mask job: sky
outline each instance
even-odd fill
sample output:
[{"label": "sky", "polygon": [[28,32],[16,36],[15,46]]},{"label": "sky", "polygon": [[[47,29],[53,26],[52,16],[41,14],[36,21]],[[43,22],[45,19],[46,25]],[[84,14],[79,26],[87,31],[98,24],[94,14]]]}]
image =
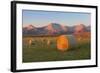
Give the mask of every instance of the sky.
[{"label": "sky", "polygon": [[45,26],[51,23],[57,23],[61,24],[65,26],[74,26],[74,25],[82,23],[83,24],[87,26],[90,25],[90,21],[91,17],[90,18],[91,14],[89,13],[84,13],[80,12],[82,13],[76,12],[64,12],[50,11],[46,11],[32,10],[23,10],[22,16],[23,20],[23,26],[26,26],[31,24],[32,25],[36,27],[40,27]]}]

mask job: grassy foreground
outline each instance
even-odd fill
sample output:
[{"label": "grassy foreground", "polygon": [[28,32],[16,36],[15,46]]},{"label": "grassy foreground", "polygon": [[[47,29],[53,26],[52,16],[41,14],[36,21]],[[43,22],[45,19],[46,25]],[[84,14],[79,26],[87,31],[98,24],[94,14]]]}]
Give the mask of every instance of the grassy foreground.
[{"label": "grassy foreground", "polygon": [[33,62],[38,62],[53,61],[57,61],[72,60],[81,60],[90,59],[91,57],[90,53],[91,54],[90,50],[91,52],[90,48],[91,50],[90,46],[90,42],[87,42],[80,44],[79,43],[77,47],[74,47],[67,51],[62,52],[58,50],[56,49],[58,48],[53,48],[57,45],[56,44],[52,44],[51,46],[44,45],[46,44],[44,43],[43,42],[41,46],[41,42],[35,42],[38,44],[34,46],[34,45],[31,46],[23,45],[23,61],[24,63]]}]

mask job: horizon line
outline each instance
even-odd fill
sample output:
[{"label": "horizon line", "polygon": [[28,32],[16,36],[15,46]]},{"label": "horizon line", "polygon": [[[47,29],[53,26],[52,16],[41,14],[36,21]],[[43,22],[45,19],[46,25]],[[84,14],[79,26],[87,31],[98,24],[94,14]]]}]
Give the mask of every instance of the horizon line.
[{"label": "horizon line", "polygon": [[[63,26],[70,26],[71,27],[72,26],[83,24],[84,26],[91,26],[91,24],[88,24],[88,25],[82,23],[79,23],[74,25],[70,25],[69,24],[68,25],[66,24],[66,25],[64,25],[60,23],[55,23],[60,25],[63,25]],[[27,24],[25,25],[23,24],[22,27],[25,27],[31,25],[35,27],[44,27],[48,25],[53,24],[53,23],[48,23],[47,25],[44,25],[44,26],[34,26],[34,24]],[[36,24],[35,24],[36,25]],[[24,25],[24,26],[23,26]]]}]

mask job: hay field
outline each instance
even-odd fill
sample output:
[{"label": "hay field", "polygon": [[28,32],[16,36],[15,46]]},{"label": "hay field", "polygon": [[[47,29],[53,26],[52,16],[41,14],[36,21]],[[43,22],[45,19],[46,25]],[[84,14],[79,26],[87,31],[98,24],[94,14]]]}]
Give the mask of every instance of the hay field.
[{"label": "hay field", "polygon": [[[23,49],[22,53],[23,59],[21,60],[25,63],[34,62],[38,62],[53,61],[57,61],[72,60],[82,60],[89,59],[91,58],[91,54],[90,41],[90,37],[82,37],[81,40],[80,39],[78,40],[79,37],[77,35],[76,38],[78,43],[79,44],[75,47],[70,48],[68,51],[63,51],[63,52],[58,50],[56,45],[56,41],[58,36],[26,36],[28,37],[23,36],[23,47],[22,51]],[[30,46],[28,42],[29,38],[30,39],[32,40],[32,44]],[[85,39],[82,40],[82,38],[83,38]]]}]

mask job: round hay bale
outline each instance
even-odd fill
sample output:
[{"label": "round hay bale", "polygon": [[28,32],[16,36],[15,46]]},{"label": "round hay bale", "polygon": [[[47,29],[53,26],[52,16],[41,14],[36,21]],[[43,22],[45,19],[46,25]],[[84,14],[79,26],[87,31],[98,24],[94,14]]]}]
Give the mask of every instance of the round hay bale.
[{"label": "round hay bale", "polygon": [[74,36],[72,35],[62,35],[58,37],[57,40],[57,49],[61,51],[65,51],[71,48],[72,46],[73,48],[76,44],[76,40]]}]

